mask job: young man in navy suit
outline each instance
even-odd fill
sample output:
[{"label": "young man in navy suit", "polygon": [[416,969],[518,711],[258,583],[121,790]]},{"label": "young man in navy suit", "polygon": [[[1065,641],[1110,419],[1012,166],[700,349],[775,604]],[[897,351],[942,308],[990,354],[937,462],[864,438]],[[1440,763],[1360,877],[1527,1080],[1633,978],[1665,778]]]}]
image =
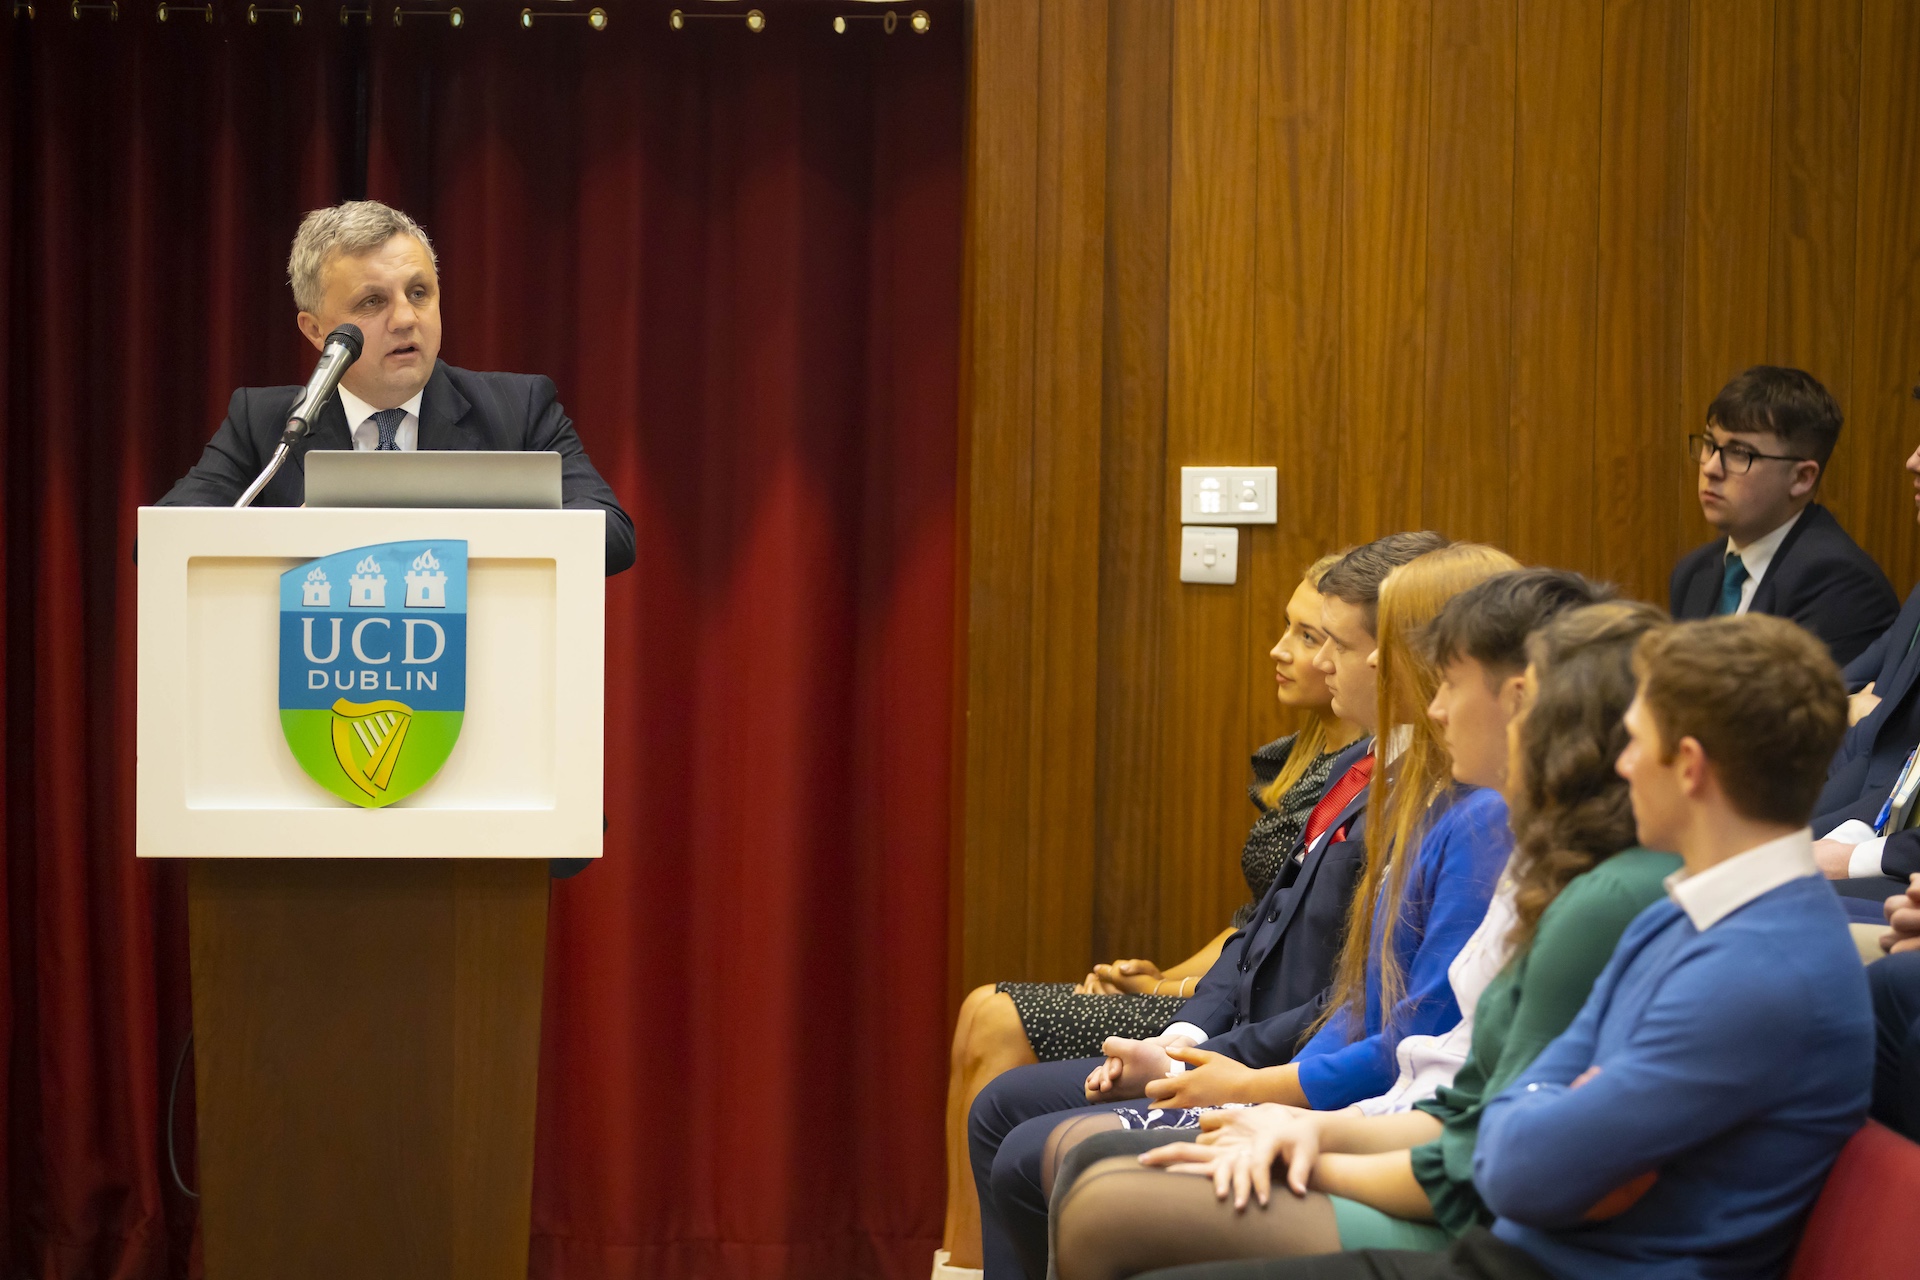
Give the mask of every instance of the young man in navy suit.
[{"label": "young man in navy suit", "polygon": [[[1912,788],[1920,781],[1920,765],[1908,768],[1920,739],[1920,605],[1920,588],[1914,590],[1889,629],[1844,671],[1850,693],[1850,728],[1831,766],[1814,818],[1815,854],[1822,871],[1847,896],[1880,900],[1904,891],[1909,876],[1920,871],[1920,805],[1915,805]],[[1913,478],[1916,506],[1920,508],[1920,448],[1904,464]]]},{"label": "young man in navy suit", "polygon": [[1819,381],[1799,369],[1761,365],[1732,378],[1707,409],[1704,431],[1688,436],[1689,454],[1698,466],[1698,492],[1703,514],[1725,536],[1685,555],[1676,566],[1670,582],[1670,611],[1679,621],[1751,612],[1787,617],[1822,638],[1838,663],[1851,663],[1891,623],[1898,609],[1897,597],[1881,569],[1814,498],[1843,423],[1839,407]]},{"label": "young man in navy suit", "polygon": [[[258,506],[300,506],[304,499],[304,458],[315,449],[399,451],[426,450],[557,451],[562,457],[562,503],[565,508],[605,511],[606,572],[611,576],[633,565],[636,550],[632,523],[584,450],[551,380],[543,376],[466,371],[438,361],[442,329],[437,261],[425,231],[406,214],[375,201],[355,201],[308,213],[296,235],[288,269],[301,332],[318,351],[333,328],[347,322],[362,330],[364,349],[316,417],[309,435],[293,446],[287,464],[255,499]],[[301,386],[236,389],[227,416],[195,465],[160,501],[159,505],[231,506],[269,462]]]}]

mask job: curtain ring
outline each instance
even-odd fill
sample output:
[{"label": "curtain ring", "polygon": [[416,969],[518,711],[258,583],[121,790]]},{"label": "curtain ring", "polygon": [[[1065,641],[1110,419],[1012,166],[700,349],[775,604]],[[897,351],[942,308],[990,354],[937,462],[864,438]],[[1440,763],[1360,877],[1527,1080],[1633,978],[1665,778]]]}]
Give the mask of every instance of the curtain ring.
[{"label": "curtain ring", "polygon": [[166,0],[162,0],[157,9],[156,20],[163,24],[169,21],[170,13],[198,13],[203,15],[205,24],[212,24],[214,20],[213,5],[209,3],[202,5],[192,5],[176,3],[170,3]]},{"label": "curtain ring", "polygon": [[11,7],[11,18],[18,19],[23,12],[29,22],[35,19],[35,11],[31,3],[27,3],[27,0],[13,0]]},{"label": "curtain ring", "polygon": [[[861,14],[838,15],[833,19],[832,28],[837,34],[847,34],[850,22],[867,21],[879,21],[884,33],[890,36],[896,33],[898,26],[898,15],[894,10],[888,10],[883,15]],[[926,34],[930,29],[930,17],[925,10],[916,10],[909,16],[909,27],[917,34]]]},{"label": "curtain ring", "polygon": [[699,20],[742,21],[749,31],[756,34],[763,32],[766,27],[766,15],[758,8],[747,11],[744,15],[717,13],[688,13],[679,9],[672,10],[667,18],[671,29],[677,31],[683,30],[687,22]]},{"label": "curtain ring", "polygon": [[605,31],[610,20],[606,10],[598,6],[584,13],[548,11],[539,13],[530,8],[522,8],[519,20],[523,29],[531,29],[536,19],[573,18],[584,17],[595,32]]},{"label": "curtain ring", "polygon": [[258,25],[259,18],[264,15],[291,15],[292,26],[299,27],[304,19],[301,5],[297,3],[289,7],[265,7],[255,4],[249,4],[247,10],[247,21],[249,25]]},{"label": "curtain ring", "polygon": [[396,7],[392,12],[392,23],[396,28],[401,27],[405,16],[445,17],[451,27],[458,29],[464,26],[464,14],[462,9],[456,6],[445,11],[417,9],[409,10]]},{"label": "curtain ring", "polygon": [[346,27],[352,17],[359,17],[364,25],[370,24],[372,20],[372,6],[362,9],[353,9],[343,5],[339,11],[339,22],[342,27]]},{"label": "curtain ring", "polygon": [[[106,12],[110,22],[117,22],[119,13],[117,0],[107,0],[107,3],[83,3],[79,0],[73,0],[70,9],[72,19],[77,22],[82,20],[83,12]],[[29,6],[29,17],[32,12]]]}]

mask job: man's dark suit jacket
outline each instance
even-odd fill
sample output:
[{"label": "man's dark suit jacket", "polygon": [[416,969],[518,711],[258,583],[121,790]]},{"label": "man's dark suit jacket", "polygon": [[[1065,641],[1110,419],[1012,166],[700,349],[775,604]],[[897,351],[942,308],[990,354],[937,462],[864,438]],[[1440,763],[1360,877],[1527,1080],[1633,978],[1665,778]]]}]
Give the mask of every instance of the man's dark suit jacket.
[{"label": "man's dark suit jacket", "polygon": [[[1915,588],[1889,629],[1844,671],[1848,689],[1856,692],[1872,681],[1881,700],[1872,713],[1850,728],[1830,768],[1828,780],[1817,804],[1813,830],[1818,839],[1851,817],[1872,824],[1889,795],[1906,758],[1920,741],[1920,646],[1911,643],[1920,627],[1920,588]],[[1882,852],[1883,872],[1901,879],[1920,869],[1920,829],[1893,833]]]},{"label": "man's dark suit jacket", "polygon": [[[1748,611],[1789,618],[1823,639],[1836,661],[1844,666],[1861,654],[1891,623],[1900,606],[1892,586],[1875,561],[1856,544],[1827,509],[1815,502],[1805,509],[1776,552],[1756,590]],[[1713,617],[1721,594],[1727,539],[1723,537],[1686,554],[1677,564],[1670,581],[1670,611],[1677,621]]]},{"label": "man's dark suit jacket", "polygon": [[[1289,861],[1262,898],[1248,924],[1230,938],[1177,1017],[1208,1032],[1206,1047],[1257,1068],[1289,1062],[1320,1011],[1343,939],[1349,905],[1365,865],[1365,813],[1369,789],[1363,788],[1327,829],[1329,835],[1298,864]],[[1364,738],[1336,758],[1327,786],[1332,787],[1370,747]]]},{"label": "man's dark suit jacket", "polygon": [[[612,575],[632,566],[635,558],[634,527],[612,491],[592,465],[550,379],[544,376],[468,371],[437,362],[423,393],[419,416],[419,450],[516,451],[556,451],[562,456],[562,499],[565,509],[605,511],[606,573]],[[264,468],[278,442],[300,386],[236,389],[227,416],[195,465],[158,503],[163,506],[231,506]],[[351,450],[353,445],[338,395],[326,401],[309,435],[292,447],[287,463],[254,501],[257,506],[295,507],[304,501],[304,455],[318,449]]]}]

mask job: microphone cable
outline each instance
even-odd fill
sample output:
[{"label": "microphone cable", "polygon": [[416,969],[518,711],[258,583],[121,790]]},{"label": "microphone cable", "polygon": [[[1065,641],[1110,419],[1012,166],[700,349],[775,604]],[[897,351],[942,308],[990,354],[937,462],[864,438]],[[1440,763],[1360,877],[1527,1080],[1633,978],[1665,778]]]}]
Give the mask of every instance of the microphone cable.
[{"label": "microphone cable", "polygon": [[176,1148],[176,1115],[178,1091],[185,1064],[194,1042],[194,1035],[190,1031],[177,1057],[169,1089],[164,1129],[167,1159],[174,1184],[183,1195],[196,1200],[200,1198],[198,1192],[187,1186],[180,1171]]}]

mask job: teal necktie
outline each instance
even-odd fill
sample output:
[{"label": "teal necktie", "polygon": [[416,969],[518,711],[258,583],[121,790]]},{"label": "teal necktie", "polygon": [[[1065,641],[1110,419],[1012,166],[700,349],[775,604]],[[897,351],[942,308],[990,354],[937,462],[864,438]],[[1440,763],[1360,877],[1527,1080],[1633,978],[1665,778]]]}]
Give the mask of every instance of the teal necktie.
[{"label": "teal necktie", "polygon": [[1738,612],[1743,587],[1749,576],[1747,569],[1737,553],[1730,553],[1726,559],[1723,574],[1723,581],[1716,615],[1730,615]]}]

